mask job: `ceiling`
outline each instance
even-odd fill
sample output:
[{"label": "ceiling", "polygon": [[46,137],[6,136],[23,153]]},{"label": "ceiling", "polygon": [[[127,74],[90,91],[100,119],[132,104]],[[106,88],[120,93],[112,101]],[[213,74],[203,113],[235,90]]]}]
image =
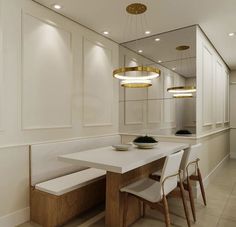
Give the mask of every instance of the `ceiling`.
[{"label": "ceiling", "polygon": [[[146,15],[147,24],[145,27],[153,33],[151,34],[156,34],[188,26],[195,24],[199,24],[220,54],[231,69],[236,69],[236,36],[232,37],[227,36],[231,32],[236,32],[236,5],[235,0],[152,0],[140,0],[139,2],[146,4],[148,8]],[[98,32],[109,31],[110,33],[109,37],[118,43],[122,43],[137,38],[135,34],[131,34],[128,36],[124,36],[125,25],[127,22],[127,14],[125,10],[126,6],[131,3],[136,2],[135,0],[101,0],[97,1],[93,0],[34,0],[46,6],[51,8],[52,4],[57,3],[64,7],[58,12]]]}]

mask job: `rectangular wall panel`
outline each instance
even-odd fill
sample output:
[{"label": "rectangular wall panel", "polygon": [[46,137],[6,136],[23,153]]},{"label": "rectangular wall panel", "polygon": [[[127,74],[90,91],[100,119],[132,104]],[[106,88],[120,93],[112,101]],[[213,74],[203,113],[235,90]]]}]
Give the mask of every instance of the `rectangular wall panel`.
[{"label": "rectangular wall panel", "polygon": [[230,125],[231,127],[236,129],[236,107],[235,103],[236,97],[236,84],[231,84],[230,87]]},{"label": "rectangular wall panel", "polygon": [[160,124],[162,120],[163,104],[163,100],[148,100],[148,123],[151,124],[149,123],[153,123],[157,124],[156,123]]},{"label": "rectangular wall panel", "polygon": [[73,73],[72,64],[71,41],[71,34],[63,29],[54,26],[32,16],[24,13],[22,16],[22,97],[22,125],[23,129],[34,129],[51,128],[72,127],[72,87]]},{"label": "rectangular wall panel", "polygon": [[3,71],[3,35],[2,18],[2,14],[1,9],[2,11],[1,4],[1,0],[0,3],[0,131],[2,131],[4,127],[3,125],[4,119],[4,114],[3,110],[4,110],[3,104],[4,90]]},{"label": "rectangular wall panel", "polygon": [[224,102],[225,88],[224,90],[225,82],[225,77],[224,77],[222,65],[217,61],[216,64],[216,76],[215,74],[216,79],[215,96],[215,107],[216,113],[215,111],[216,119],[216,124],[220,124],[223,123],[224,106]]},{"label": "rectangular wall panel", "polygon": [[167,123],[174,123],[176,120],[175,115],[176,117],[176,112],[175,99],[165,99],[164,102],[164,122]]},{"label": "rectangular wall panel", "polygon": [[213,62],[212,58],[213,58],[212,54],[205,45],[204,47],[203,45],[202,53],[203,51],[202,61],[202,65],[203,91],[202,98],[203,96],[203,112],[202,110],[203,118],[203,126],[208,126],[213,124],[213,115],[212,117],[213,111],[212,113],[213,105],[213,95],[212,91],[213,87]]},{"label": "rectangular wall panel", "polygon": [[142,101],[128,101],[126,102],[125,103],[125,112],[124,110],[125,116],[125,125],[133,125],[144,124],[144,118],[143,114],[144,106],[144,102]]},{"label": "rectangular wall panel", "polygon": [[227,123],[229,122],[229,76],[228,72],[225,72],[225,95],[224,110],[224,122]]},{"label": "rectangular wall panel", "polygon": [[91,126],[101,126],[112,125],[112,116],[113,94],[113,88],[112,65],[112,50],[109,49],[92,41],[84,39],[84,57],[84,64],[83,69],[84,75],[84,80],[83,87],[84,85],[83,104],[83,112],[84,126],[90,127]]}]

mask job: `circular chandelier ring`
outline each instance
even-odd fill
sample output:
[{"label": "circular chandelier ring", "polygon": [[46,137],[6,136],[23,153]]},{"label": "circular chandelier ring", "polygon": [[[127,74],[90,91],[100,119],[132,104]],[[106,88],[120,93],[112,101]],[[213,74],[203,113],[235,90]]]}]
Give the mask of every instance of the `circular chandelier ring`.
[{"label": "circular chandelier ring", "polygon": [[[161,71],[157,68],[146,66],[137,66],[133,67],[124,67],[117,69],[113,71],[113,76],[117,78],[118,79],[123,79],[121,80],[128,79],[152,79],[156,78],[160,76]],[[127,73],[128,72],[141,72],[154,73],[154,75],[143,76],[137,77],[130,77],[122,75],[118,75],[121,74]]]}]

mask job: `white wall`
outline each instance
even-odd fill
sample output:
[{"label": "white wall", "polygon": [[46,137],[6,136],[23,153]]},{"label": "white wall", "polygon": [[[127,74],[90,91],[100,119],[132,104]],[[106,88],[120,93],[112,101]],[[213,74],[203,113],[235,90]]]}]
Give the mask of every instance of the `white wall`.
[{"label": "white wall", "polygon": [[170,70],[158,64],[155,64],[149,60],[121,46],[120,51],[120,67],[126,66],[147,65],[158,67],[161,71],[161,75],[159,78],[152,80],[152,86],[148,88],[133,89],[120,87],[119,112],[120,110],[120,132],[125,133],[150,133],[154,134],[171,133],[178,128],[182,128],[183,124],[183,115],[182,111],[184,108],[184,101],[175,99],[173,97],[166,89],[173,86],[185,86],[185,78]]},{"label": "white wall", "polygon": [[231,158],[236,158],[236,102],[235,104],[236,96],[236,71],[232,71],[230,75],[230,127],[231,125],[230,134],[230,154]]},{"label": "white wall", "polygon": [[118,82],[112,78],[112,70],[118,67],[119,61],[119,50],[117,44],[29,0],[0,0],[0,107],[0,173],[1,179],[0,192],[0,226],[7,227],[11,220],[16,220],[8,226],[12,226],[28,219],[28,180],[29,176],[28,145],[37,142],[52,140],[61,140],[74,138],[118,133]]},{"label": "white wall", "polygon": [[210,132],[214,132],[229,127],[229,101],[228,103],[229,95],[229,72],[227,67],[219,55],[205,36],[202,32],[198,26],[197,33],[197,98],[197,134],[202,135],[206,134]]}]

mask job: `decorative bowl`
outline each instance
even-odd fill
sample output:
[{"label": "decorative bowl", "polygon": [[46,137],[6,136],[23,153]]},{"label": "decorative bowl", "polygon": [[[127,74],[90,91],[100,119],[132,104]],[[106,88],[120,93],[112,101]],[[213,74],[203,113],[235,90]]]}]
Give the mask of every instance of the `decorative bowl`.
[{"label": "decorative bowl", "polygon": [[131,147],[131,145],[129,144],[120,144],[116,145],[112,145],[113,148],[118,151],[128,151]]},{"label": "decorative bowl", "polygon": [[147,136],[141,136],[136,138],[133,142],[134,145],[138,146],[138,148],[145,149],[150,149],[157,145],[158,143],[159,142],[152,137],[145,135]]}]

